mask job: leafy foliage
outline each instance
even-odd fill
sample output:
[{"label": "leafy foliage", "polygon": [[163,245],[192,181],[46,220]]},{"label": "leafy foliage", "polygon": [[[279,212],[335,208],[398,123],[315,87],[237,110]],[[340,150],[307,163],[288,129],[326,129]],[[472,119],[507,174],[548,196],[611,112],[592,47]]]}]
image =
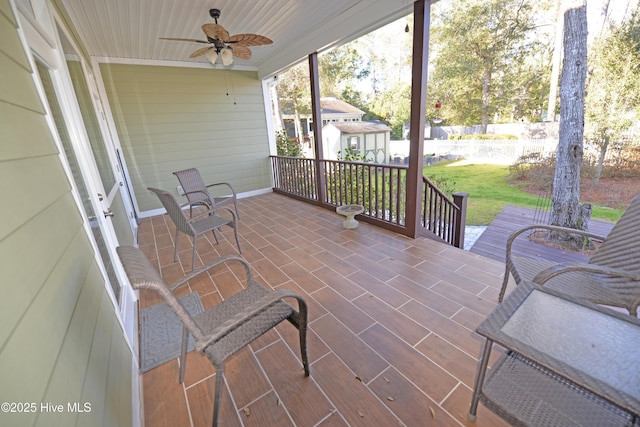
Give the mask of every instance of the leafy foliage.
[{"label": "leafy foliage", "polygon": [[336,96],[342,92],[353,81],[358,81],[368,76],[370,71],[365,65],[364,60],[352,44],[337,47],[320,56],[318,63],[321,92],[323,96]]},{"label": "leafy foliage", "polygon": [[428,180],[432,183],[446,195],[451,198],[456,191],[456,182],[451,179],[447,177],[439,176],[433,174],[426,176]]},{"label": "leafy foliage", "polygon": [[[318,57],[318,62],[321,97],[334,96],[339,97],[340,93],[349,94],[352,99],[360,101],[352,104],[357,107],[366,105],[366,101],[361,100],[361,95],[352,89],[351,84],[367,76],[369,71],[365,66],[362,58],[353,46],[345,45],[336,48]],[[303,62],[291,68],[281,75],[276,90],[280,106],[283,111],[294,116],[295,124],[299,137],[302,137],[301,116],[310,114],[311,109],[310,77],[307,63]]]},{"label": "leafy foliage", "polygon": [[338,152],[338,156],[341,160],[351,162],[369,162],[366,156],[355,150],[351,147],[346,147],[344,153],[341,151]]},{"label": "leafy foliage", "polygon": [[370,112],[375,116],[367,119],[378,119],[388,124],[392,129],[392,139],[402,139],[402,124],[410,119],[412,38],[412,31],[406,32],[405,27],[407,23],[405,19],[401,19],[379,30],[368,34],[353,42],[354,45],[365,59],[369,72],[367,81],[369,85],[367,92],[370,94],[368,98],[369,108],[364,110]]},{"label": "leafy foliage", "polygon": [[302,149],[301,145],[298,140],[290,139],[287,135],[285,130],[281,130],[276,132],[276,147],[278,156],[295,157],[302,157]]},{"label": "leafy foliage", "polygon": [[[438,113],[448,124],[469,125],[480,123],[485,126],[494,119],[511,121],[523,117],[539,119],[545,86],[540,83],[549,63],[548,38],[540,31],[536,23],[547,7],[546,2],[527,0],[454,0],[440,8],[434,17],[433,35],[434,71],[431,76],[429,90],[430,98],[441,100],[443,106]],[[428,111],[428,115],[435,115],[434,111]]]},{"label": "leafy foliage", "polygon": [[589,59],[590,71],[585,102],[585,141],[599,150],[598,167],[593,181],[597,182],[601,173],[607,151],[611,149],[619,151],[625,148],[630,141],[625,137],[628,130],[638,118],[640,99],[640,32],[640,11],[636,9],[629,20],[616,28],[611,28],[608,33],[595,41]]},{"label": "leafy foliage", "polygon": [[291,68],[286,72],[280,76],[279,82],[277,86],[278,95],[281,101],[281,107],[292,110],[302,114],[310,113],[311,109],[310,87],[310,83],[308,67],[303,63]]}]

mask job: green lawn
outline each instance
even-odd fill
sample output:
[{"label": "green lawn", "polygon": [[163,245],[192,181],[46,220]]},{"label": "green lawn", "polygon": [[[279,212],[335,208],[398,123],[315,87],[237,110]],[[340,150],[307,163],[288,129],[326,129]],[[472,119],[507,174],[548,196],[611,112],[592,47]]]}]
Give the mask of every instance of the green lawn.
[{"label": "green lawn", "polygon": [[[423,172],[425,176],[433,176],[455,182],[452,186],[456,192],[466,192],[470,194],[468,201],[467,216],[467,225],[489,225],[498,213],[507,205],[511,205],[532,208],[536,208],[539,197],[513,187],[506,180],[509,173],[507,165],[480,164],[456,165],[456,163],[441,163],[437,165],[425,167]],[[592,218],[601,220],[616,221],[624,211],[597,206],[593,207]]]}]

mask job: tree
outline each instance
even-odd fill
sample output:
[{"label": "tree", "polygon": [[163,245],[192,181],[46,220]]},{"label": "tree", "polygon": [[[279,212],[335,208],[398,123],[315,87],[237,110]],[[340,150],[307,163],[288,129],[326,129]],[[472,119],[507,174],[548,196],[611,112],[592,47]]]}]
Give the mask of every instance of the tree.
[{"label": "tree", "polygon": [[352,44],[337,47],[324,54],[320,55],[318,63],[321,92],[322,96],[338,96],[346,87],[351,86],[352,82],[361,80],[369,75],[369,69],[365,65],[363,58]]},{"label": "tree", "polygon": [[[583,153],[584,118],[584,99],[587,65],[587,25],[586,0],[580,0],[565,12],[564,25],[564,58],[560,86],[560,112],[559,141],[556,154],[556,165],[553,186],[552,204],[550,216],[551,224],[575,229],[586,230],[587,222],[590,216],[590,206],[580,206],[580,176]],[[553,242],[580,249],[584,242],[579,236],[562,233],[551,233],[548,238]]]},{"label": "tree", "polygon": [[[525,111],[540,110],[540,93],[532,96],[517,91],[532,89],[539,93],[540,89],[529,83],[534,82],[548,62],[545,56],[547,43],[538,42],[542,38],[537,21],[541,12],[547,9],[547,3],[528,0],[454,0],[435,15],[432,29],[435,61],[429,92],[443,104],[442,113],[451,123],[467,125],[481,123],[484,132],[495,115],[501,113],[509,117]],[[522,87],[517,82],[529,82]],[[519,99],[517,103],[510,103],[511,99]],[[528,105],[521,105],[526,100]]]},{"label": "tree", "polygon": [[[366,77],[368,70],[363,67],[363,61],[356,49],[350,46],[341,46],[319,56],[318,64],[320,81],[321,96],[336,96],[353,82]],[[303,138],[304,133],[301,122],[301,116],[309,114],[311,110],[310,77],[307,62],[303,62],[291,68],[281,75],[274,94],[279,100],[280,108],[293,114],[295,131],[300,143],[304,143]]]},{"label": "tree", "polygon": [[547,113],[547,121],[556,122],[557,111],[558,85],[558,77],[560,72],[562,48],[564,15],[563,12],[563,0],[557,0],[556,11],[557,16],[555,20],[555,38],[552,59],[552,66],[550,78]]},{"label": "tree", "polygon": [[294,115],[294,123],[296,134],[298,137],[300,144],[304,144],[301,122],[301,114],[310,114],[311,106],[310,83],[308,67],[305,62],[291,68],[280,76],[276,89],[276,95],[279,99],[280,108],[286,111],[291,111]]},{"label": "tree", "polygon": [[412,41],[411,29],[407,30],[407,20],[403,18],[364,36],[349,44],[359,51],[369,71],[365,82],[369,84],[368,91],[364,89],[369,95],[366,99],[368,106],[357,106],[368,113],[367,118],[381,120],[392,126],[392,138],[402,138],[402,125],[409,120],[410,103]]},{"label": "tree", "polygon": [[640,100],[640,44],[640,14],[637,8],[631,15],[630,19],[618,27],[612,28],[609,34],[596,39],[589,57],[590,72],[585,102],[586,114],[586,142],[596,147],[599,153],[593,183],[598,184],[607,151],[611,148],[621,148],[625,141],[625,133],[637,119]]}]

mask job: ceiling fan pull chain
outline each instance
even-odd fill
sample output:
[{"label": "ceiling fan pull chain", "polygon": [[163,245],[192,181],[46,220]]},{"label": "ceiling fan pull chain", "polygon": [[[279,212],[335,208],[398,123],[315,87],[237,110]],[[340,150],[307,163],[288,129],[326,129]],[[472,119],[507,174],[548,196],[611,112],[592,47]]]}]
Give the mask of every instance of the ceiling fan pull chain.
[{"label": "ceiling fan pull chain", "polygon": [[[236,99],[235,96],[235,92],[233,82],[233,76],[231,76],[231,91],[233,99],[233,104],[236,105],[237,105]],[[226,95],[229,96],[229,87],[228,80],[227,71],[225,68],[224,73],[225,84],[227,91]]]}]

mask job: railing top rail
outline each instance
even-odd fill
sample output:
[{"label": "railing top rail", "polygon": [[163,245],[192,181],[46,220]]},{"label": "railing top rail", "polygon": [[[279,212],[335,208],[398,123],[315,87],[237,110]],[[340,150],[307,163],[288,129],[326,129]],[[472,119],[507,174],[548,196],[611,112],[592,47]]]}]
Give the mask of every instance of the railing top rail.
[{"label": "railing top rail", "polygon": [[268,157],[273,158],[280,158],[287,159],[304,160],[313,160],[315,159],[302,157],[289,156],[271,155]]},{"label": "railing top rail", "polygon": [[444,193],[434,184],[430,181],[427,177],[423,176],[423,183],[427,185],[440,197],[447,200],[452,206],[454,210],[460,210],[460,207],[459,207]]},{"label": "railing top rail", "polygon": [[[340,160],[326,159],[322,159],[321,162],[342,164],[351,165],[356,165],[372,167],[379,167],[397,169],[408,169],[408,166],[404,165],[388,164],[377,163],[367,162],[359,162]],[[307,160],[315,160],[310,158],[290,157],[286,156],[270,155],[271,158],[282,158],[286,159]]]},{"label": "railing top rail", "polygon": [[363,166],[380,168],[401,169],[408,169],[408,167],[404,165],[386,164],[381,163],[363,162],[359,162],[339,160],[335,160],[323,159],[322,162],[332,163]]}]

